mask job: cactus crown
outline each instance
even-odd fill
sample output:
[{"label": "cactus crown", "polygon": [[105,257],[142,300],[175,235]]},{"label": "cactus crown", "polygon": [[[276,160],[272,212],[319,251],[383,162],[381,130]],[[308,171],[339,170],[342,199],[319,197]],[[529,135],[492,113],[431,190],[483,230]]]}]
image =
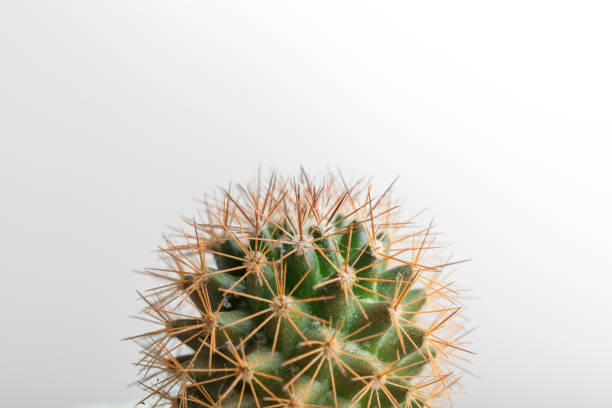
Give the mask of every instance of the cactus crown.
[{"label": "cactus crown", "polygon": [[439,276],[446,264],[436,261],[438,251],[431,225],[424,227],[400,219],[401,206],[391,198],[391,186],[376,198],[364,180],[348,184],[340,177],[331,176],[317,184],[303,172],[298,179],[283,179],[273,172],[268,181],[235,188],[236,194],[224,190],[218,197],[206,197],[201,219],[189,219],[160,250],[167,267],[147,269],[147,273],[164,281],[141,297],[146,303],[143,315],[161,327],[133,338],[143,347],[143,357],[136,364],[142,368],[141,385],[147,390],[150,403],[175,407],[361,407],[433,407],[449,401],[450,389],[459,379],[450,371],[465,350],[461,341],[462,321],[453,287]]}]

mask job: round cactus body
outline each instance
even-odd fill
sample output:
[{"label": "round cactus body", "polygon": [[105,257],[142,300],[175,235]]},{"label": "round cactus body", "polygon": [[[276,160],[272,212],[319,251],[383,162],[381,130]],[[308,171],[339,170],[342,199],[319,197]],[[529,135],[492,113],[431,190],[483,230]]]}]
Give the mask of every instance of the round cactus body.
[{"label": "round cactus body", "polygon": [[391,187],[376,197],[369,186],[360,181],[348,184],[332,176],[317,184],[304,173],[297,179],[284,180],[274,173],[268,180],[206,198],[200,218],[186,219],[184,226],[167,239],[160,252],[167,266],[146,271],[163,282],[141,296],[146,303],[143,316],[160,324],[155,330],[136,336],[143,348],[141,385],[148,391],[147,403],[183,407],[259,408],[264,407],[434,407],[449,402],[450,389],[459,379],[451,372],[466,350],[459,339],[463,329],[454,287],[442,280],[442,272],[451,262],[442,262],[431,225],[421,226],[401,217],[402,206],[391,197]]}]

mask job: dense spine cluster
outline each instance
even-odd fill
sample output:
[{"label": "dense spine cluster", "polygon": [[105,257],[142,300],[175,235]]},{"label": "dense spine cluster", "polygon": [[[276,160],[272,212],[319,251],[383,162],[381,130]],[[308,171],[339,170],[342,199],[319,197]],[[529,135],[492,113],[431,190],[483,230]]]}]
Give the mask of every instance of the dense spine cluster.
[{"label": "dense spine cluster", "polygon": [[274,172],[265,183],[260,178],[251,186],[240,186],[204,200],[204,212],[189,220],[168,239],[161,251],[166,267],[147,269],[147,273],[162,280],[161,285],[140,295],[146,304],[142,317],[161,326],[154,330],[135,337],[143,348],[143,357],[136,363],[142,370],[140,384],[148,391],[147,404],[177,407],[259,408],[264,407],[379,407],[434,407],[447,404],[457,379],[452,369],[465,360],[462,321],[454,287],[442,279],[443,268],[455,263],[438,261],[440,249],[431,226],[422,226],[400,219],[401,207],[391,196],[391,186],[376,197],[366,182],[347,183],[340,177],[330,176],[317,184],[304,173],[297,179],[283,179]]}]

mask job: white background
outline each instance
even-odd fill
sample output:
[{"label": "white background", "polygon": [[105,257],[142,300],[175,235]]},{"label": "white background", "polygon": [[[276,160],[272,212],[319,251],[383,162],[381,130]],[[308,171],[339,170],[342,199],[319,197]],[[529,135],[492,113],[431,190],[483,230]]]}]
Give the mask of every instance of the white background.
[{"label": "white background", "polygon": [[258,165],[296,174],[300,163],[315,175],[338,165],[347,175],[372,175],[380,186],[401,175],[397,190],[413,212],[429,206],[425,221],[434,216],[457,258],[474,257],[453,275],[458,285],[472,289],[467,311],[479,328],[472,337],[478,355],[472,368],[483,380],[465,377],[464,395],[456,396],[456,407],[610,407],[612,248],[610,237],[612,202],[610,150],[612,100],[611,9],[605,1],[445,1],[413,2],[161,1],[17,1],[0,5],[0,191],[0,320],[0,393],[2,406],[56,408],[96,402],[134,403],[144,394],[129,385],[135,378],[136,345],[119,340],[143,328],[127,316],[138,312],[135,290],[150,287],[149,280],[130,271],[157,264],[154,252],[167,225],[178,225],[181,215],[192,215],[203,192],[254,176]]}]

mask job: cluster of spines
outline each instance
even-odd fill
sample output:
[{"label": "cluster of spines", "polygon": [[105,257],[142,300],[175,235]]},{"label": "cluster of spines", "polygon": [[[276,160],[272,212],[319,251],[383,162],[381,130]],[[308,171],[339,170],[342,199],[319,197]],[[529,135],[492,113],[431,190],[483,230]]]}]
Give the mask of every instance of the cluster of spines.
[{"label": "cluster of spines", "polygon": [[435,264],[437,248],[431,225],[419,229],[414,223],[398,221],[400,206],[391,199],[390,188],[376,199],[363,181],[349,184],[331,177],[316,187],[305,173],[297,180],[286,181],[273,174],[264,187],[258,180],[255,188],[238,186],[238,195],[225,190],[219,198],[205,200],[205,218],[185,220],[186,225],[160,249],[168,267],[148,269],[146,273],[166,281],[142,297],[146,303],[143,316],[163,327],[134,337],[143,344],[143,357],[136,364],[142,368],[141,383],[154,405],[169,403],[176,407],[379,407],[434,407],[450,400],[451,387],[459,381],[450,368],[467,359],[460,354],[466,351],[459,336],[464,331],[454,288],[440,278],[442,270],[453,263]]}]

